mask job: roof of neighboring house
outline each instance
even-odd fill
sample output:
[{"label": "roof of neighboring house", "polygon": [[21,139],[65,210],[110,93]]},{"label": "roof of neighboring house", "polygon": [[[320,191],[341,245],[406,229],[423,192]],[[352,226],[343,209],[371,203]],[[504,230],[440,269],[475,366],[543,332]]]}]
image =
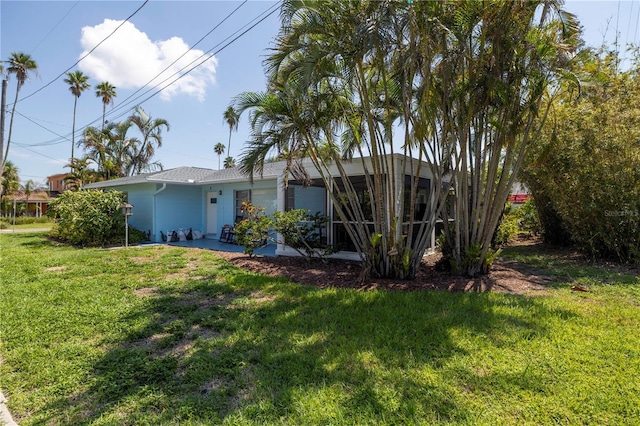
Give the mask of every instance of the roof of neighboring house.
[{"label": "roof of neighboring house", "polygon": [[[28,198],[29,202],[46,201],[51,201],[48,192],[44,191],[34,191],[30,193]],[[23,191],[19,191],[4,195],[3,198],[7,200],[23,201],[27,201],[27,194]]]},{"label": "roof of neighboring house", "polygon": [[[165,183],[191,185],[214,183],[223,182],[245,181],[249,178],[236,167],[227,169],[217,170],[194,167],[179,167],[162,171],[142,174],[130,177],[126,177],[107,181],[97,182],[85,185],[84,188],[101,188],[128,185],[143,183]],[[254,175],[255,179],[266,178],[275,178],[282,172],[285,162],[275,162],[273,163],[265,163],[263,175]]]}]

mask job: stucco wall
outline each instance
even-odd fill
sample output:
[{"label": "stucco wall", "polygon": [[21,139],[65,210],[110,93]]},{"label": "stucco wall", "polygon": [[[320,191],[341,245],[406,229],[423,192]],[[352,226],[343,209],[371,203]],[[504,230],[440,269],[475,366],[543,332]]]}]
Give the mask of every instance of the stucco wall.
[{"label": "stucco wall", "polygon": [[160,231],[166,233],[172,230],[193,228],[195,230],[204,231],[204,198],[201,187],[197,186],[173,185],[167,185],[167,187],[155,196],[155,202],[156,228],[154,232],[156,235],[156,241],[160,241]]},{"label": "stucco wall", "polygon": [[153,210],[152,195],[156,184],[147,183],[141,184],[116,187],[114,189],[127,194],[127,200],[129,204],[133,205],[132,211],[133,215],[129,217],[128,222],[131,226],[144,232],[151,230],[153,234]]}]

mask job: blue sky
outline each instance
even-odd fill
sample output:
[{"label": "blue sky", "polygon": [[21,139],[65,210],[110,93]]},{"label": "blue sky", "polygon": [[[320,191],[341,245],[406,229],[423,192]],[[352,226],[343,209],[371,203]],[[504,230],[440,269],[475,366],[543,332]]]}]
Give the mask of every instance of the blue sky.
[{"label": "blue sky", "polygon": [[[166,167],[190,166],[218,168],[218,159],[212,148],[218,141],[227,144],[229,131],[221,116],[234,96],[242,92],[264,90],[265,84],[262,62],[279,28],[279,19],[277,11],[236,41],[225,47],[236,31],[262,17],[277,4],[271,1],[168,1],[151,0],[105,42],[72,70],[79,69],[89,76],[92,86],[106,80],[117,86],[114,107],[107,107],[107,120],[120,121],[127,117],[135,105],[140,104],[150,116],[169,120],[170,131],[164,133],[163,144],[155,157]],[[22,180],[45,182],[46,176],[63,172],[71,151],[70,137],[73,114],[73,96],[60,75],[142,5],[144,1],[19,1],[1,0],[0,5],[0,58],[5,61],[13,51],[28,53],[37,61],[39,72],[21,88],[9,157],[18,166]],[[604,37],[612,43],[617,25],[620,43],[640,42],[640,0],[613,1],[567,1],[566,8],[577,15],[585,29],[585,38],[590,45],[599,45]],[[153,97],[147,89],[137,90],[210,31],[191,53],[177,63],[183,66],[203,54],[210,58],[188,75]],[[89,124],[99,125],[103,106],[92,88],[79,97],[75,128],[80,129]],[[238,158],[249,135],[247,117],[242,117],[238,131],[232,134],[231,155]],[[15,94],[15,79],[9,81],[8,102],[13,102]]]}]

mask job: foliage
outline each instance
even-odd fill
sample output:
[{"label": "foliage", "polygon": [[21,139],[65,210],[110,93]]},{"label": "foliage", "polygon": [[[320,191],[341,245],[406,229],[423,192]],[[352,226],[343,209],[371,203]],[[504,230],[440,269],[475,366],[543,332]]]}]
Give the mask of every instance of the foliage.
[{"label": "foliage", "polygon": [[[329,219],[318,213],[310,215],[308,210],[302,209],[294,209],[284,212],[276,212],[271,216],[266,216],[262,207],[256,206],[249,202],[243,202],[242,208],[245,218],[235,226],[237,242],[245,247],[245,253],[252,255],[256,249],[270,243],[282,243],[295,250],[300,254],[308,259],[317,258],[322,258],[334,252],[333,247],[327,245],[323,232]],[[283,239],[277,240],[273,234],[277,234]]]},{"label": "foliage", "polygon": [[[15,224],[17,225],[40,224],[47,224],[51,223],[51,218],[44,216],[40,217],[30,216],[19,216],[15,218]],[[8,227],[13,225],[14,220],[11,216],[11,218],[4,218],[0,219],[0,229],[4,229]]]},{"label": "foliage", "polygon": [[626,262],[640,262],[640,64],[636,61],[627,72],[617,70],[617,54],[586,51],[581,52],[575,72],[581,74],[586,83],[578,97],[570,90],[554,105],[552,118],[535,145],[522,174],[524,180],[533,192],[543,228],[543,237],[554,242],[571,241],[588,256],[611,258]]},{"label": "foliage", "polygon": [[[274,157],[285,160],[291,177],[307,184],[311,178],[302,161],[308,159],[328,189],[338,216],[370,276],[414,278],[444,206],[449,189],[453,189],[457,229],[449,236],[451,253],[460,273],[474,275],[481,273],[499,217],[528,142],[535,134],[541,99],[566,62],[575,41],[577,26],[573,16],[546,1],[520,2],[391,2],[369,1],[339,2],[302,2],[283,1],[282,27],[272,53],[265,62],[268,75],[267,92],[239,94],[232,103],[241,114],[248,110],[253,137],[239,165],[249,176],[263,171],[265,162]],[[430,175],[430,199],[421,215],[417,211],[420,176]],[[474,244],[482,247],[476,263],[462,267],[465,251]],[[347,170],[352,162],[358,162],[364,171],[363,182],[355,183]]]},{"label": "foliage", "polygon": [[519,208],[514,207],[509,203],[506,205],[498,227],[497,228],[492,241],[492,246],[497,247],[505,245],[516,237],[519,231],[519,217],[517,213]]},{"label": "foliage", "polygon": [[515,213],[519,220],[518,223],[518,227],[519,231],[534,235],[538,235],[541,231],[541,226],[539,217],[536,208],[535,202],[533,198],[529,198],[528,200],[516,209]]},{"label": "foliage", "polygon": [[[124,194],[117,191],[85,190],[81,191],[68,191],[63,193],[49,204],[48,216],[56,218],[56,223],[51,234],[56,238],[74,245],[91,246],[103,246],[109,244],[124,242],[124,219],[121,213],[121,206],[124,201]],[[133,233],[131,242],[135,243],[137,234]]]},{"label": "foliage", "polygon": [[304,209],[292,209],[285,212],[275,212],[273,216],[273,226],[275,230],[282,238],[282,243],[295,250],[308,259],[317,258],[322,258],[335,252],[333,247],[327,245],[324,231],[328,221],[327,217],[318,212],[312,216],[309,211]]},{"label": "foliage", "polygon": [[244,252],[252,256],[255,250],[267,244],[268,240],[269,229],[272,225],[272,220],[264,214],[264,208],[254,205],[248,201],[242,202],[241,210],[246,218],[235,225],[237,243],[244,246]]},{"label": "foliage", "polygon": [[[382,425],[423,424],[488,425],[563,424],[632,425],[640,422],[640,396],[637,377],[640,367],[640,281],[634,274],[579,264],[525,247],[504,249],[503,255],[544,271],[548,276],[559,277],[535,297],[492,292],[482,294],[439,291],[366,291],[308,286],[245,271],[208,251],[161,245],[126,250],[78,249],[61,245],[34,234],[0,235],[3,259],[0,269],[2,326],[0,375],[9,410],[21,426],[46,424],[235,425],[296,425],[321,424]],[[573,284],[589,287],[589,294],[570,291]]]}]

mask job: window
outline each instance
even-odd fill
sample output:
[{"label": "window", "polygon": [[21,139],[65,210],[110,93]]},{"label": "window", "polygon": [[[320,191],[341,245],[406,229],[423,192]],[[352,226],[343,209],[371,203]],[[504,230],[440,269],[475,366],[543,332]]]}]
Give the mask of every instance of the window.
[{"label": "window", "polygon": [[251,200],[251,190],[239,190],[235,192],[235,222],[238,222],[244,218],[244,214],[242,211],[242,203],[247,202]]}]

